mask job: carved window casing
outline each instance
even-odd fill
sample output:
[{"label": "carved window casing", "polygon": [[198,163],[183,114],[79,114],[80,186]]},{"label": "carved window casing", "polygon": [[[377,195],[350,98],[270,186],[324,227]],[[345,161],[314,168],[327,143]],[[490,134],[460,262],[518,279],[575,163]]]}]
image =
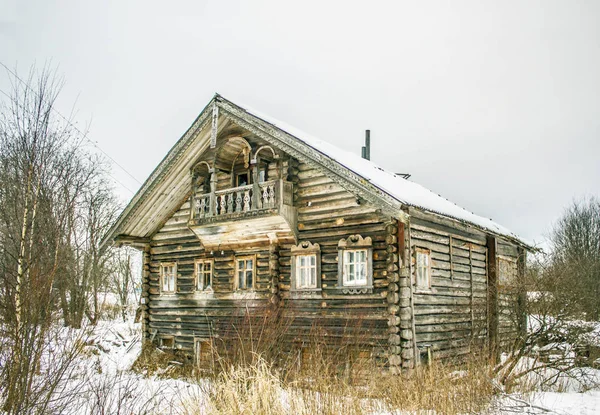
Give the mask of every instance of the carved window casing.
[{"label": "carved window casing", "polygon": [[161,263],[160,270],[160,290],[161,294],[172,294],[176,292],[177,286],[177,263]]},{"label": "carved window casing", "polygon": [[200,259],[195,261],[195,271],[196,291],[212,291],[212,282],[214,263],[213,259]]},{"label": "carved window casing", "polygon": [[415,285],[417,289],[425,290],[429,290],[431,287],[431,254],[430,250],[422,248],[415,248]]},{"label": "carved window casing", "polygon": [[313,244],[309,242],[303,242],[291,248],[291,291],[321,291],[321,257],[319,244]]},{"label": "carved window casing", "polygon": [[364,238],[360,235],[353,235],[345,239],[340,240],[338,244],[338,287],[343,293],[352,294],[371,293],[373,288],[372,239],[369,237]]},{"label": "carved window casing", "polygon": [[236,262],[236,270],[234,284],[234,289],[240,291],[253,290],[255,283],[256,255],[251,255],[249,256],[238,256],[235,258]]}]

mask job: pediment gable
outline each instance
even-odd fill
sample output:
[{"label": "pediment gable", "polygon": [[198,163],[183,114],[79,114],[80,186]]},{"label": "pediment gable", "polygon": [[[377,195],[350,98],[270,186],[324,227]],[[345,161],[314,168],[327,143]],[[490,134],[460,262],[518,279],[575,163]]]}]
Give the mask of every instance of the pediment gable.
[{"label": "pediment gable", "polygon": [[376,207],[384,214],[406,222],[409,215],[401,208],[411,206],[474,225],[479,228],[517,240],[516,236],[501,226],[464,210],[417,184],[385,171],[369,161],[347,153],[327,143],[309,136],[281,122],[215,95],[186,132],[177,142],[138,191],[104,239],[103,247],[115,239],[147,241],[189,197],[192,191],[192,170],[199,160],[212,158],[217,164],[208,167],[225,168],[228,160],[227,156],[218,159],[213,156],[219,147],[219,142],[233,137],[250,137],[254,140],[305,163],[312,165],[350,192]]}]

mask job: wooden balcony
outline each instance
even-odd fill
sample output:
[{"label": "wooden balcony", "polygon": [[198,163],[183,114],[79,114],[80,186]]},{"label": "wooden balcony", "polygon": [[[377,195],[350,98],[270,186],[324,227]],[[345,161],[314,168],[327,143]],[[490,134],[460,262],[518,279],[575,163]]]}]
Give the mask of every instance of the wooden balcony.
[{"label": "wooden balcony", "polygon": [[272,180],[260,183],[221,190],[206,194],[197,194],[192,201],[192,210],[189,226],[196,234],[205,246],[223,246],[242,242],[264,240],[275,237],[289,236],[295,233],[296,214],[293,204],[293,183],[281,180]]}]

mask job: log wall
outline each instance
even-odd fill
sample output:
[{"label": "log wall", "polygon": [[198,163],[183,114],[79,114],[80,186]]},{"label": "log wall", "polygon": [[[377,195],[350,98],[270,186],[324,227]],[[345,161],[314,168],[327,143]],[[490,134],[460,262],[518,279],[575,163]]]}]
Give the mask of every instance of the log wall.
[{"label": "log wall", "polygon": [[[305,347],[311,342],[311,335],[318,333],[318,343],[334,348],[351,343],[367,349],[384,364],[395,370],[412,367],[417,359],[414,352],[421,354],[429,348],[436,359],[462,356],[485,344],[489,335],[488,247],[484,233],[433,215],[411,212],[410,224],[402,224],[346,190],[316,168],[291,160],[284,165],[288,180],[294,183],[294,205],[297,209],[297,241],[291,236],[258,246],[245,244],[221,250],[206,251],[188,226],[190,204],[186,201],[153,237],[144,257],[143,296],[145,300],[143,321],[144,337],[155,342],[163,336],[173,336],[175,348],[192,354],[195,339],[224,338],[240,335],[238,327],[247,314],[257,317],[266,316],[275,308],[285,323],[280,348],[287,350]],[[338,288],[338,242],[353,235],[372,239],[373,292],[357,294],[342,293]],[[304,241],[321,246],[321,292],[294,293],[291,287],[291,246]],[[498,295],[498,331],[502,347],[506,347],[518,333],[518,321],[511,313],[517,309],[518,296],[507,286],[500,284]],[[235,255],[256,255],[255,291],[242,293],[234,291]],[[194,283],[194,260],[211,257],[214,261],[213,293],[197,292]],[[415,287],[415,248],[429,249],[431,257],[431,287],[425,290]],[[497,246],[500,271],[509,270],[519,276],[518,251],[514,245],[500,241]],[[159,279],[160,266],[164,262],[177,262],[177,293],[160,295]],[[231,180],[219,173],[219,186],[226,186]]]},{"label": "log wall", "polygon": [[487,279],[486,240],[484,235],[478,232],[464,232],[443,224],[430,221],[423,217],[419,219],[412,217],[410,227],[412,254],[412,282],[416,281],[415,253],[417,248],[429,250],[431,258],[431,288],[427,289],[414,288],[414,320],[418,350],[425,357],[428,346],[436,359],[463,355],[484,344],[487,336]]}]

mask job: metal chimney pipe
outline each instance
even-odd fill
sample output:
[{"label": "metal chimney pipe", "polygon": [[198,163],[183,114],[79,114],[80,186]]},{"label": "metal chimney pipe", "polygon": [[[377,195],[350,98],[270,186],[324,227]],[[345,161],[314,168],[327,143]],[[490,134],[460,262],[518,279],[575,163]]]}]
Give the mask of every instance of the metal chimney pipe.
[{"label": "metal chimney pipe", "polygon": [[362,146],[361,151],[361,157],[365,159],[366,159],[366,147],[364,146]]},{"label": "metal chimney pipe", "polygon": [[363,157],[368,160],[370,160],[370,130],[366,130],[365,133],[365,154]]}]

